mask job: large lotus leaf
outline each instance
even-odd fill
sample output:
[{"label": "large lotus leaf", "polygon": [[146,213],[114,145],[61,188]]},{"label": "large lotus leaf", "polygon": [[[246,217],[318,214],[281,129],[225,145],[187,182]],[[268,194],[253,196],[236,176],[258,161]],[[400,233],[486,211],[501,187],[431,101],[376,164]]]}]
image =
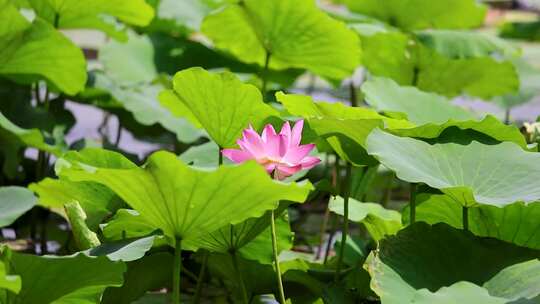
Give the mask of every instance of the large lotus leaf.
[{"label": "large lotus leaf", "polygon": [[87,217],[86,223],[91,230],[95,230],[104,218],[114,212],[117,208],[121,206],[121,200],[110,190],[106,187],[100,184],[92,182],[73,182],[69,180],[46,178],[39,182],[30,184],[28,188],[36,193],[39,197],[38,204],[51,210],[65,217],[64,205],[73,201],[79,202]]},{"label": "large lotus leaf", "polygon": [[[201,248],[212,252],[227,253],[235,250],[239,255],[248,260],[255,260],[263,264],[270,264],[273,262],[269,212],[261,217],[249,219],[235,225],[228,225],[212,233],[191,241],[185,243],[186,248],[194,251]],[[278,251],[287,250],[292,247],[292,235],[288,219],[288,213],[279,209],[276,218],[276,232],[278,243]]]},{"label": "large lotus leaf", "polygon": [[[23,28],[13,28],[8,24],[10,30],[18,30],[9,32],[0,37],[0,75],[7,77],[17,82],[28,83],[44,78],[61,91],[72,95],[82,90],[86,82],[86,63],[82,51],[60,32],[56,31],[53,27],[42,20],[38,19],[31,24],[27,23]],[[11,19],[0,19],[0,33],[7,26],[3,24]]]},{"label": "large lotus leaf", "polygon": [[18,294],[21,288],[21,281],[20,277],[16,275],[12,275],[7,272],[6,266],[3,261],[0,260],[0,300],[2,300],[2,294],[1,289],[5,289],[12,292]]},{"label": "large lotus leaf", "polygon": [[510,61],[502,61],[489,57],[482,57],[462,59],[451,59],[423,46],[418,47],[418,61],[417,65],[418,72],[416,84],[422,90],[435,92],[451,97],[464,94],[475,96],[487,99],[500,95],[516,92],[519,87],[519,80],[516,70]]},{"label": "large lotus leaf", "polygon": [[[536,202],[526,205],[519,203],[508,205],[503,208],[499,208],[491,206],[481,206],[469,209],[469,230],[476,235],[495,238],[522,246],[536,249],[540,249],[540,225],[537,220],[540,216],[540,202]],[[419,194],[416,199],[417,204],[416,209],[416,221],[422,221],[431,224],[442,222],[457,228],[462,228],[462,206],[447,195],[439,194]],[[409,222],[408,209],[403,211],[403,222]]]},{"label": "large lotus leaf", "polygon": [[[349,214],[348,219],[354,222],[362,223],[366,228],[375,241],[379,241],[388,235],[393,235],[402,228],[400,212],[386,209],[379,204],[362,202],[349,198]],[[340,215],[344,216],[344,202],[342,197],[335,197],[329,201],[329,210]]]},{"label": "large lotus leaf", "polygon": [[135,303],[134,301],[144,295],[147,291],[156,290],[165,287],[169,287],[172,285],[170,272],[173,266],[173,255],[167,252],[158,252],[144,257],[141,259],[127,263],[127,270],[124,275],[124,284],[120,287],[107,288],[104,293],[101,303],[106,304],[128,304]]},{"label": "large lotus leaf", "polygon": [[[368,259],[366,266],[372,277],[371,287],[381,298],[381,302],[385,304],[400,303],[460,303],[459,292],[471,294],[465,299],[487,299],[478,303],[505,303],[517,296],[521,290],[526,290],[527,296],[540,293],[539,284],[532,285],[539,277],[529,276],[527,270],[515,276],[513,281],[506,281],[492,289],[488,282],[493,279],[498,281],[498,275],[516,267],[512,265],[540,258],[540,251],[520,247],[494,239],[476,237],[469,232],[456,229],[444,224],[439,224],[432,226],[419,222],[402,230],[396,235],[385,238],[380,243],[378,251]],[[489,298],[504,296],[505,301],[495,301]],[[526,264],[528,270],[538,266],[532,262]],[[448,298],[454,301],[441,301]],[[508,286],[513,288],[507,293]],[[469,283],[457,283],[465,280]],[[534,291],[529,290],[534,285]]]},{"label": "large lotus leaf", "polygon": [[65,304],[74,303],[89,304],[98,302],[104,289],[108,286],[121,286],[123,282],[123,273],[126,268],[123,262],[113,262],[105,257],[91,258],[83,254],[78,254],[71,256],[39,256],[17,253],[13,253],[9,259],[10,267],[10,272],[20,276],[22,281],[22,287],[18,295],[12,299],[12,304],[39,304],[46,303]]},{"label": "large lotus leaf", "polygon": [[103,45],[99,51],[99,60],[103,65],[103,69],[113,82],[124,86],[135,85],[142,83],[147,83],[153,80],[157,77],[157,71],[154,62],[154,48],[150,39],[148,36],[141,36],[129,31],[127,42],[120,42],[112,40]]},{"label": "large lotus leaf", "polygon": [[352,24],[351,28],[355,30],[359,35],[362,47],[362,63],[372,75],[391,78],[401,84],[411,84],[415,76],[414,69],[416,65],[416,59],[411,38],[405,33],[374,24]]},{"label": "large lotus leaf", "polygon": [[410,30],[430,28],[453,28],[455,29],[476,27],[482,25],[487,9],[484,5],[480,4],[475,0],[439,0],[435,2],[428,0],[388,0],[384,1],[374,0],[337,0],[347,5],[349,9],[355,12],[374,17],[382,20],[392,25],[406,30]]},{"label": "large lotus leaf", "polygon": [[469,129],[486,135],[498,141],[511,141],[525,148],[527,144],[524,137],[517,127],[504,124],[494,117],[489,115],[482,120],[477,120],[473,114],[462,108],[451,104],[450,100],[440,95],[421,91],[414,87],[400,86],[390,79],[375,78],[366,82],[362,87],[366,102],[379,111],[385,112],[389,116],[405,117],[417,126],[409,128],[397,128],[391,125],[387,126],[390,132],[402,136],[422,138],[437,138],[446,130],[453,127],[463,130]]},{"label": "large lotus leaf", "polygon": [[154,18],[154,12],[152,7],[143,0],[28,0],[36,14],[40,17],[59,28],[66,29],[83,28],[101,30],[114,37],[120,37],[117,31],[116,26],[113,22],[108,22],[104,15],[112,16],[126,23],[138,26],[145,26]]},{"label": "large lotus leaf", "polygon": [[458,120],[468,120],[476,118],[472,113],[458,106],[452,104],[446,97],[432,93],[424,92],[414,87],[404,86],[400,86],[391,79],[383,78],[374,78],[367,81],[362,85],[361,90],[365,97],[366,102],[380,112],[399,112],[405,114],[408,120],[417,125],[427,124],[429,123],[442,124],[451,119]]},{"label": "large lotus leaf", "polygon": [[525,151],[513,143],[504,142],[496,145],[487,145],[474,141],[467,145],[462,145],[454,143],[447,143],[431,145],[419,140],[395,136],[376,129],[369,136],[366,141],[368,153],[376,158],[384,165],[395,172],[400,179],[410,182],[422,182],[433,188],[439,189],[464,206],[473,206],[477,204],[485,204],[500,207],[519,201],[529,203],[540,199],[540,187],[535,186],[535,181],[540,179],[540,168],[536,169],[536,164],[540,164],[540,154]]},{"label": "large lotus leaf", "polygon": [[156,229],[161,229],[173,244],[176,239],[192,240],[216,230],[228,224],[236,224],[248,218],[261,216],[265,211],[276,208],[279,200],[304,201],[312,187],[310,183],[286,184],[274,181],[259,164],[251,162],[238,166],[225,166],[213,171],[205,171],[192,168],[181,161],[173,154],[166,152],[157,152],[150,156],[144,168],[122,169],[112,169],[105,167],[93,167],[89,164],[73,160],[71,167],[64,165],[61,171],[63,175],[75,181],[94,181],[105,185],[115,192],[127,203],[141,214],[147,222],[152,224]]},{"label": "large lotus leaf", "polygon": [[[242,83],[236,76],[227,72],[215,74],[206,71],[200,68],[191,68],[178,72],[174,77],[174,90],[179,99],[187,108],[208,133],[211,138],[222,148],[233,147],[244,129],[250,124],[257,129],[262,126],[265,120],[271,116],[279,116],[277,112],[263,101],[260,91],[252,85]],[[170,102],[163,106],[174,104]]]},{"label": "large lotus leaf", "polygon": [[342,23],[328,16],[320,10],[312,0],[248,0],[238,4],[232,4],[220,11],[205,18],[201,29],[214,43],[217,48],[228,51],[243,61],[264,66],[267,52],[271,54],[269,65],[273,69],[296,68],[302,68],[324,77],[335,80],[340,80],[351,75],[359,63],[360,53],[358,37]]},{"label": "large lotus leaf", "polygon": [[29,210],[36,204],[37,198],[31,192],[24,188],[20,187],[12,186],[7,187],[0,187],[0,227],[8,226],[14,222],[18,217],[22,215]]},{"label": "large lotus leaf", "polygon": [[506,41],[497,37],[482,33],[466,31],[438,30],[426,30],[415,33],[418,39],[427,47],[433,49],[439,53],[449,58],[470,58],[492,56],[518,56],[520,52],[518,48]]},{"label": "large lotus leaf", "polygon": [[204,132],[196,128],[193,123],[186,119],[186,115],[180,116],[175,113],[173,108],[169,108],[166,104],[162,102],[163,98],[164,87],[159,84],[144,84],[128,86],[124,86],[120,83],[113,82],[106,73],[96,72],[94,75],[94,87],[108,92],[113,97],[114,101],[119,103],[125,109],[132,114],[135,120],[139,123],[145,126],[150,126],[158,124],[167,130],[175,134],[177,139],[182,142],[191,143],[204,135]]}]

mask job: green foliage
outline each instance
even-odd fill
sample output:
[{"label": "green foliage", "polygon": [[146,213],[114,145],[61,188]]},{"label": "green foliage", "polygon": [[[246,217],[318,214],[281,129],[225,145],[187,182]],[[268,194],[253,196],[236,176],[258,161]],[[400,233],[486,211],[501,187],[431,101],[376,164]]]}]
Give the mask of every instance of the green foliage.
[{"label": "green foliage", "polygon": [[467,145],[462,145],[454,143],[445,143],[433,145],[415,139],[395,136],[377,129],[372,132],[367,140],[367,150],[385,166],[395,171],[397,176],[401,179],[410,182],[421,182],[442,191],[464,206],[473,206],[477,204],[484,204],[502,207],[509,204],[522,201],[526,203],[534,202],[540,198],[534,187],[530,188],[530,183],[536,180],[533,171],[527,170],[537,163],[538,154],[524,151],[513,143],[502,143],[495,145],[488,145],[473,141]]},{"label": "green foliage", "polygon": [[36,203],[37,199],[31,192],[24,188],[20,187],[12,186],[7,187],[0,187],[0,227],[8,226],[13,223],[16,219],[27,211],[31,209]]},{"label": "green foliage", "polygon": [[428,0],[409,0],[405,1],[397,0],[382,1],[372,0],[339,0],[338,2],[344,3],[353,11],[380,19],[394,26],[408,30],[412,30],[430,28],[470,28],[480,26],[488,9],[483,5],[474,0],[441,0],[434,3]]},{"label": "green foliage", "polygon": [[266,56],[270,55],[269,67],[275,69],[283,69],[291,67],[306,69],[323,77],[334,80],[340,80],[351,75],[359,62],[360,50],[357,37],[341,23],[329,17],[319,10],[312,0],[248,0],[238,4],[231,4],[224,9],[207,17],[202,24],[202,30],[214,43],[218,48],[226,50],[244,62],[255,63],[261,66],[265,66]]},{"label": "green foliage", "polygon": [[[519,291],[528,297],[539,295],[540,289],[536,288],[531,291],[528,287],[538,281],[537,276],[528,276],[527,271],[534,271],[538,264],[539,251],[516,246],[495,239],[479,238],[467,232],[454,229],[444,224],[430,226],[424,223],[417,223],[399,232],[396,236],[390,237],[381,242],[377,253],[370,256],[366,266],[372,277],[371,286],[380,297],[383,303],[433,303],[433,301],[444,303],[454,303],[460,299],[469,301],[475,299],[488,303],[503,303],[520,297]],[[515,268],[524,270],[513,279],[505,273],[515,273]]]},{"label": "green foliage", "polygon": [[[76,153],[74,158],[63,159],[71,165],[62,169],[61,174],[74,181],[91,181],[100,183],[110,188],[132,207],[139,212],[145,221],[157,229],[161,229],[173,245],[177,239],[191,240],[216,230],[228,224],[236,224],[248,218],[262,215],[267,210],[277,208],[276,202],[282,199],[302,202],[312,187],[309,183],[286,185],[272,181],[260,167],[253,163],[231,167],[221,167],[213,172],[203,171],[191,168],[176,158],[173,154],[165,152],[156,152],[148,160],[144,168],[117,169],[113,167],[101,166],[91,162],[86,164]],[[109,152],[101,151],[105,156]]]}]

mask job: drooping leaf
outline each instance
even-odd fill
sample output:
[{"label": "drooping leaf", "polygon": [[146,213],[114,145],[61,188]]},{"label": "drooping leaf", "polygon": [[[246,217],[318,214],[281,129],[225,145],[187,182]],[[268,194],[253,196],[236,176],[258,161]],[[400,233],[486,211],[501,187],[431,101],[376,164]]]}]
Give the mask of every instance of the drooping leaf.
[{"label": "drooping leaf", "polygon": [[[469,230],[476,235],[495,238],[522,246],[536,249],[540,249],[540,225],[536,219],[540,216],[540,203],[535,202],[527,205],[520,203],[511,204],[501,208],[490,206],[481,206],[469,209]],[[422,221],[432,224],[443,222],[457,228],[462,228],[462,208],[460,204],[447,195],[437,194],[420,194],[417,196],[416,217],[416,221]],[[408,209],[403,211],[403,222],[409,222],[409,217]]]},{"label": "drooping leaf", "polygon": [[265,66],[266,52],[270,54],[269,66],[274,69],[297,68],[302,68],[324,77],[335,80],[339,80],[350,76],[359,63],[360,51],[358,39],[343,23],[333,19],[318,9],[313,0],[248,0],[238,4],[231,4],[224,9],[205,18],[201,31],[213,41],[217,48],[225,50],[242,60],[249,63],[256,63],[261,66]]},{"label": "drooping leaf", "polygon": [[[192,68],[178,72],[174,77],[174,90],[179,99],[192,114],[186,118],[194,117],[204,128],[212,139],[222,148],[233,147],[244,129],[250,124],[256,129],[262,126],[263,122],[271,116],[279,116],[275,110],[263,102],[261,93],[256,87],[243,83],[232,74],[226,72],[217,74],[213,74],[200,68]],[[170,108],[174,114],[173,101],[163,105]]]},{"label": "drooping leaf", "polygon": [[499,297],[516,301],[525,299],[529,300],[537,297],[540,293],[540,259],[534,259],[528,261],[509,266],[498,273],[487,282],[484,284],[484,288],[490,291],[490,294]]},{"label": "drooping leaf", "polygon": [[[445,224],[439,224],[432,226],[419,222],[407,227],[396,234],[381,241],[379,249],[375,255],[370,256],[366,266],[372,277],[371,287],[381,298],[381,302],[386,304],[399,303],[455,303],[467,295],[464,299],[484,299],[480,303],[504,303],[513,298],[498,289],[491,289],[488,282],[507,267],[539,257],[540,251],[520,247],[493,239],[475,237],[471,233],[461,230],[457,230]],[[520,288],[528,285],[527,272],[522,272],[518,280],[513,280]],[[494,301],[500,296],[509,296],[501,301]],[[540,289],[536,287],[536,294],[540,293]],[[535,293],[528,291],[528,296]],[[468,283],[458,283],[461,281],[468,281]],[[528,267],[536,267],[535,263]]]},{"label": "drooping leaf", "polygon": [[99,246],[101,243],[96,233],[95,233],[89,229],[85,222],[87,217],[84,211],[80,205],[77,201],[72,201],[65,204],[64,207],[65,211],[71,227],[72,233],[79,250],[84,250]]},{"label": "drooping leaf", "polygon": [[67,29],[75,29],[79,28],[88,29],[98,29],[116,38],[124,38],[118,31],[114,23],[107,20],[104,15],[115,17],[119,20],[128,24],[139,26],[144,26],[148,24],[154,16],[154,12],[151,6],[143,0],[59,0],[29,0],[29,2],[38,16],[58,28]]},{"label": "drooping leaf", "polygon": [[32,208],[36,203],[37,199],[31,192],[24,188],[20,187],[12,186],[6,187],[0,187],[0,227],[7,226],[11,224],[19,217]]},{"label": "drooping leaf", "polygon": [[84,253],[90,256],[105,256],[112,261],[121,261],[128,262],[140,259],[151,249],[155,239],[155,235],[138,239],[131,239],[114,242],[107,242],[93,248],[88,249]]},{"label": "drooping leaf", "polygon": [[450,28],[460,29],[476,27],[482,25],[487,8],[483,5],[474,0],[441,0],[434,2],[427,0],[389,0],[385,1],[371,0],[338,0],[338,2],[344,3],[352,11],[380,19],[392,25],[406,30],[410,30],[430,28]]},{"label": "drooping leaf", "polygon": [[55,256],[39,256],[17,253],[13,252],[9,260],[11,272],[20,276],[22,281],[22,286],[18,295],[11,302],[15,304],[32,304],[51,303],[60,304],[77,303],[86,304],[95,303],[99,300],[104,289],[108,286],[121,286],[123,281],[122,275],[125,270],[125,265],[120,262],[112,262],[105,257],[91,258],[83,254],[59,257]]},{"label": "drooping leaf", "polygon": [[[214,171],[204,171],[188,167],[173,154],[166,152],[156,152],[148,160],[144,168],[116,169],[105,166],[92,166],[74,158],[64,159],[64,162],[71,162],[71,167],[64,166],[61,171],[61,175],[76,181],[93,181],[106,185],[143,216],[146,222],[151,224],[157,229],[161,229],[173,245],[177,239],[192,240],[212,232],[228,224],[236,224],[248,218],[260,216],[267,210],[276,208],[279,200],[303,201],[312,187],[310,183],[296,184],[284,184],[273,181],[259,164],[249,162],[240,166],[222,167]],[[111,152],[101,151],[106,154]]]},{"label": "drooping leaf", "polygon": [[101,221],[108,215],[114,212],[117,208],[121,206],[121,200],[110,190],[106,187],[100,184],[91,182],[74,182],[63,179],[59,179],[45,178],[39,182],[30,184],[28,188],[39,196],[38,204],[51,210],[65,217],[64,205],[74,201],[79,203],[87,216],[86,223],[91,230],[95,230]]},{"label": "drooping leaf", "polygon": [[[362,223],[366,228],[375,241],[379,241],[388,235],[392,235],[399,231],[402,227],[401,220],[401,215],[396,211],[386,209],[379,204],[362,202],[349,198],[349,214],[348,219],[354,222]],[[329,210],[335,213],[344,216],[344,202],[342,197],[334,197],[329,203]]]},{"label": "drooping leaf", "polygon": [[376,129],[369,136],[366,141],[368,153],[376,158],[384,165],[394,171],[400,179],[410,182],[422,182],[433,188],[439,189],[464,206],[473,206],[477,204],[485,204],[500,207],[519,201],[529,203],[540,199],[539,187],[534,187],[536,170],[533,169],[540,156],[536,153],[526,152],[513,143],[506,142],[495,145],[487,145],[474,141],[467,145],[447,143],[433,145],[414,139],[395,136]]},{"label": "drooping leaf", "polygon": [[[22,83],[31,83],[40,79],[44,79],[63,92],[72,95],[82,90],[86,81],[86,63],[82,51],[61,33],[41,19],[37,19],[31,24],[21,16],[18,22],[20,26],[8,24],[11,18],[0,18],[0,75]],[[1,0],[0,7],[9,9],[10,5],[8,0]],[[16,10],[14,14],[20,14]]]}]

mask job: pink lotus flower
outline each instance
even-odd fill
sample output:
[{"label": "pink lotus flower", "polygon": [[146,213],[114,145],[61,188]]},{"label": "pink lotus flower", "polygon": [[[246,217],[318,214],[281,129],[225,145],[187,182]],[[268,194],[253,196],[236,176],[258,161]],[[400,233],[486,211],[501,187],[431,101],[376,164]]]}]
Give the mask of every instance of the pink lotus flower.
[{"label": "pink lotus flower", "polygon": [[296,123],[292,129],[288,121],[284,125],[278,135],[271,124],[266,125],[260,136],[251,126],[243,131],[243,138],[238,140],[237,143],[240,149],[226,149],[222,150],[223,155],[236,163],[240,163],[254,159],[260,164],[264,166],[268,173],[280,180],[292,175],[301,170],[312,168],[320,162],[319,158],[307,155],[313,150],[315,144],[300,145],[302,135],[302,131],[304,122],[301,120]]}]

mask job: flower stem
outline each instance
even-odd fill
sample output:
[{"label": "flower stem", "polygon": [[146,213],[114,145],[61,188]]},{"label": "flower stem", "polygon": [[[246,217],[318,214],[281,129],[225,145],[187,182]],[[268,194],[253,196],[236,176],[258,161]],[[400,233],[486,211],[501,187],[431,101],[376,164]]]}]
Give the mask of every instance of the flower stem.
[{"label": "flower stem", "polygon": [[464,206],[463,208],[462,206],[462,218],[463,230],[468,231],[469,229],[469,218],[468,214],[469,208]]},{"label": "flower stem", "polygon": [[340,249],[334,281],[335,280],[336,283],[339,279],[341,272],[342,265],[344,252],[345,250],[345,246],[348,234],[349,226],[349,221],[348,217],[349,213],[349,204],[350,188],[350,184],[352,165],[349,163],[347,163],[346,168],[346,174],[345,179],[343,185],[343,191],[342,193],[344,201],[344,214],[342,234]]},{"label": "flower stem", "polygon": [[179,304],[180,302],[180,287],[181,269],[182,265],[181,250],[181,240],[179,237],[176,241],[174,256],[173,279],[173,288],[172,303],[175,304]]},{"label": "flower stem", "polygon": [[409,205],[410,211],[410,224],[411,224],[415,223],[416,219],[416,185],[415,183],[411,183],[410,186],[410,207]]},{"label": "flower stem", "polygon": [[204,250],[202,263],[201,267],[197,280],[196,288],[193,300],[193,303],[200,303],[200,299],[202,290],[203,283],[206,271],[207,264],[209,252],[205,251]]},{"label": "flower stem", "polygon": [[266,51],[265,62],[264,68],[262,72],[261,78],[262,82],[262,88],[261,90],[263,95],[263,99],[266,94],[267,90],[268,75],[270,59],[271,57],[271,53],[268,51]]},{"label": "flower stem", "polygon": [[278,251],[277,244],[277,240],[275,222],[275,217],[274,210],[272,210],[270,215],[271,227],[272,242],[273,254],[274,261],[276,274],[278,282],[279,293],[280,301],[281,304],[285,304],[285,297],[282,280],[279,263]]},{"label": "flower stem", "polygon": [[249,300],[246,287],[242,275],[240,268],[239,268],[237,255],[235,250],[231,250],[230,253],[232,260],[235,273],[236,273],[237,279],[240,285],[241,289],[242,296],[243,302],[245,304],[249,304]]}]

